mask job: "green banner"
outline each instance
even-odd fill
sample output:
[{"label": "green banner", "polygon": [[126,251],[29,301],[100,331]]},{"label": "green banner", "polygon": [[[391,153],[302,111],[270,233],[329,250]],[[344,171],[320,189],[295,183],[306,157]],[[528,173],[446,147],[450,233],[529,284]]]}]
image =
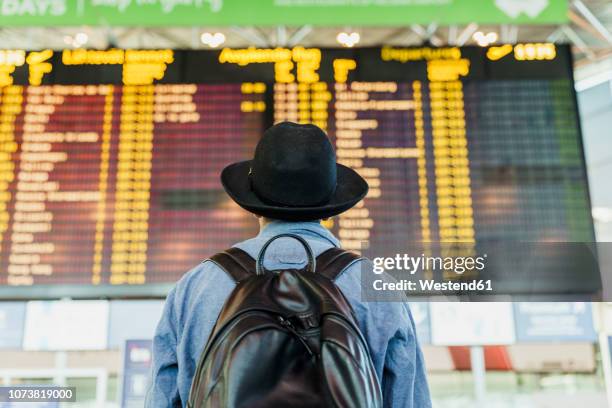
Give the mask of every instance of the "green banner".
[{"label": "green banner", "polygon": [[130,26],[192,26],[215,25],[287,25],[291,26],[309,24],[320,26],[339,25],[357,25],[380,26],[436,23],[441,24],[465,24],[473,22],[487,24],[553,24],[567,22],[567,0],[0,0],[0,26],[72,26],[95,25]]}]

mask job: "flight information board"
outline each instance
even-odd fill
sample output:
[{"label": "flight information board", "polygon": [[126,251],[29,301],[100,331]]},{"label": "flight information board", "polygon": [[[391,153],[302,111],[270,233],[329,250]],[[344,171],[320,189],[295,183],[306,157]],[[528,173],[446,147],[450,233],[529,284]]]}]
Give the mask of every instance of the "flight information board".
[{"label": "flight information board", "polygon": [[404,242],[458,242],[476,245],[481,241],[594,241],[593,230],[569,47],[550,44],[520,44],[489,47],[320,49],[315,48],[227,49],[210,51],[130,50],[0,51],[0,296],[9,297],[23,286],[51,288],[68,296],[86,296],[93,287],[105,288],[100,292],[112,296],[119,287],[146,288],[151,284],[171,284],[205,257],[257,233],[256,220],[231,202],[220,186],[219,173],[228,163],[249,158],[262,130],[278,121],[313,122],[326,130],[334,142],[339,161],[357,170],[370,183],[369,195],[352,210],[324,222],[348,248],[360,251],[368,242],[370,254]]}]

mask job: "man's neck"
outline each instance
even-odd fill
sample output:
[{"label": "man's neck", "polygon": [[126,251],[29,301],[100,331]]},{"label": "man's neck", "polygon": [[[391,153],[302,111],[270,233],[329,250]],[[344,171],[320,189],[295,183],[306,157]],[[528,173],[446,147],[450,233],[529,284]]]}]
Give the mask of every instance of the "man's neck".
[{"label": "man's neck", "polygon": [[[258,217],[259,226],[260,232],[263,231],[266,226],[271,223],[277,221],[275,220],[270,218],[264,217]],[[314,220],[310,222],[315,222],[320,223],[320,221],[318,220]]]}]

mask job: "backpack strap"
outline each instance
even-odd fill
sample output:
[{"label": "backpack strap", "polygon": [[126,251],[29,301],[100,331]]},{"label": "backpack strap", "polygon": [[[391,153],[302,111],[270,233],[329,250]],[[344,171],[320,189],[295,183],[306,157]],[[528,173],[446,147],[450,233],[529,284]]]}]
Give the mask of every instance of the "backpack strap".
[{"label": "backpack strap", "polygon": [[348,267],[354,263],[365,258],[352,252],[340,248],[332,247],[319,255],[316,260],[317,269],[316,273],[320,274],[333,281]]},{"label": "backpack strap", "polygon": [[209,260],[213,262],[223,269],[236,283],[238,283],[255,274],[256,266],[255,260],[246,252],[238,248],[233,247],[213,255]]}]

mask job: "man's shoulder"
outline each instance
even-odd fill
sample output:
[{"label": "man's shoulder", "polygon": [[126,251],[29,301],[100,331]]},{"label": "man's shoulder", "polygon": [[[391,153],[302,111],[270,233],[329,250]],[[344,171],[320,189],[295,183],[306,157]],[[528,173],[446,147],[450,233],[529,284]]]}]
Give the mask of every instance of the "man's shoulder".
[{"label": "man's shoulder", "polygon": [[[175,287],[177,291],[186,291],[184,290],[196,291],[225,281],[232,282],[232,280],[227,274],[223,268],[209,258],[206,258],[187,272],[180,278]],[[372,263],[368,258],[361,257],[348,265],[337,278],[336,282],[351,282],[353,285],[360,282],[362,270],[367,270],[372,268]],[[250,244],[255,243],[252,239],[235,244],[234,247],[244,250],[250,249]]]},{"label": "man's shoulder", "polygon": [[182,276],[175,286],[176,295],[180,295],[184,296],[209,290],[218,290],[227,286],[231,288],[233,282],[223,269],[209,259],[205,259]]},{"label": "man's shoulder", "polygon": [[[375,319],[379,318],[389,322],[393,321],[397,325],[405,326],[410,321],[410,313],[406,298],[396,298],[390,301],[387,299],[371,299],[365,295],[366,289],[364,285],[368,285],[369,279],[362,279],[363,274],[373,273],[373,264],[371,260],[367,258],[361,258],[359,261],[352,264],[336,279],[336,284],[347,298],[357,313],[364,313],[370,315]],[[389,280],[395,279],[390,275],[385,275],[382,279]]]},{"label": "man's shoulder", "polygon": [[[182,308],[192,306],[199,302],[223,302],[235,286],[234,282],[221,267],[209,259],[205,259],[185,274],[177,283],[174,290],[174,299],[182,305],[178,306]],[[336,278],[335,283],[349,301],[357,313],[372,316],[375,320],[388,318],[394,315],[395,322],[399,324],[405,324],[410,314],[403,302],[368,302],[363,300],[363,286],[362,274],[371,272],[374,264],[367,258],[361,258],[351,264]],[[185,304],[187,301],[190,305]]]}]

